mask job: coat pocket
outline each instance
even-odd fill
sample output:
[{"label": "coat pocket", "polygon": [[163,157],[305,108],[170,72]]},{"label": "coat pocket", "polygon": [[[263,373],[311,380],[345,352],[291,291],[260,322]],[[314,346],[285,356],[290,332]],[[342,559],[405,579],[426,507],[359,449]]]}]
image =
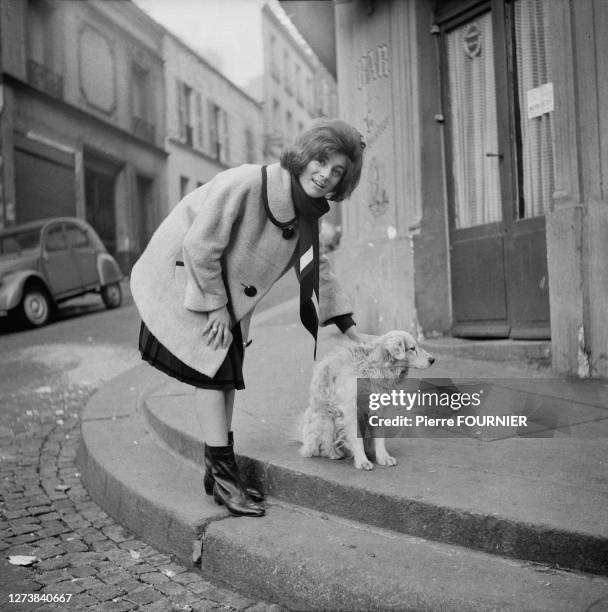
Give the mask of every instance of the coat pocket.
[{"label": "coat pocket", "polygon": [[182,286],[185,285],[186,279],[186,274],[185,270],[184,261],[176,260],[174,268],[174,279],[178,285]]}]

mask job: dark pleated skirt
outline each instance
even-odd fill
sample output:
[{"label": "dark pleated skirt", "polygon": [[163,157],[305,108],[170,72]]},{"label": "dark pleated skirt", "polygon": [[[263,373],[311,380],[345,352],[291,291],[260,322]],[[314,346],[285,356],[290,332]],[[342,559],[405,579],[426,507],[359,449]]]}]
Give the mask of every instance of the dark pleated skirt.
[{"label": "dark pleated skirt", "polygon": [[225,359],[214,377],[209,377],[186,365],[168,350],[150,331],[142,321],[139,337],[139,349],[143,360],[168,375],[184,383],[200,388],[227,391],[234,389],[240,390],[245,388],[242,369],[244,353],[242,334],[239,323],[232,329],[233,339]]}]

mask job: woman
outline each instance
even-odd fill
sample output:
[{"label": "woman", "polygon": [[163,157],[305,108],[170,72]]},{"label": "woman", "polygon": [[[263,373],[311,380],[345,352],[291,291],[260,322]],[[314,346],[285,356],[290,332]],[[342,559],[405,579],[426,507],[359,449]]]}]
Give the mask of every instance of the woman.
[{"label": "woman", "polygon": [[243,389],[242,363],[251,317],[255,306],[285,272],[294,266],[300,282],[300,317],[316,340],[317,326],[334,323],[353,340],[357,340],[350,304],[328,267],[328,261],[318,253],[318,218],[330,209],[327,200],[340,201],[350,195],[360,179],[364,145],[360,133],[339,119],[318,121],[283,152],[280,162],[269,166],[245,165],[219,173],[213,180],[186,196],[159,226],[131,273],[131,292],[141,315],[140,348],[142,358],[165,373],[197,388],[197,411],[205,439],[205,490],[234,515],[263,516],[263,494],[242,482],[234,456],[231,423],[235,389]]}]

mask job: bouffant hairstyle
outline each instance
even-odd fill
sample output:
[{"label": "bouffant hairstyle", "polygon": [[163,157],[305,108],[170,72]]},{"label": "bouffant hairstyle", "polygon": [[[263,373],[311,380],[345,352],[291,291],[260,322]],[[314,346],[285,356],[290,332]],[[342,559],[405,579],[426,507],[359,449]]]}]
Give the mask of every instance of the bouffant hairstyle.
[{"label": "bouffant hairstyle", "polygon": [[315,122],[297,138],[293,145],[287,147],[283,150],[280,160],[281,166],[297,177],[301,174],[311,160],[316,159],[324,160],[334,153],[340,153],[345,155],[347,159],[345,171],[340,182],[328,199],[335,201],[341,201],[349,197],[359,182],[362,168],[363,152],[365,145],[361,134],[354,128],[344,121],[335,119],[322,119]]}]

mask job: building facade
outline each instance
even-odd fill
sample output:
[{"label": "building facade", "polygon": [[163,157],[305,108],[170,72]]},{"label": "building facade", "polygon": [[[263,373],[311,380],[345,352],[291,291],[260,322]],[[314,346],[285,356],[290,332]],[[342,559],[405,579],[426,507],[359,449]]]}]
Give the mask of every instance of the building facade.
[{"label": "building facade", "polygon": [[210,180],[217,173],[229,167],[247,163],[259,163],[263,160],[262,105],[240,89],[175,36],[165,33],[163,46],[166,82],[167,133],[166,148],[169,154],[168,161],[169,207],[174,206],[186,193]]},{"label": "building facade", "polygon": [[265,3],[262,9],[262,38],[264,53],[264,73],[263,80],[265,157],[269,161],[277,160],[284,146],[293,142],[302,131],[307,128],[312,120],[319,117],[333,117],[337,115],[337,87],[335,79],[319,60],[282,13],[282,9],[274,3]]},{"label": "building facade", "polygon": [[158,223],[167,194],[166,177],[164,82],[162,51],[163,29],[130,2],[60,2],[53,0],[11,0],[0,4],[0,59],[2,70],[0,122],[2,168],[1,172],[0,225],[6,226],[34,219],[62,215],[72,215],[87,219],[93,225],[126,273]]},{"label": "building facade", "polygon": [[608,205],[605,182],[608,159],[608,99],[602,95],[608,84],[608,43],[602,33],[608,22],[608,5],[598,0],[395,0],[389,1],[335,0],[338,81],[341,116],[363,131],[368,144],[361,186],[343,212],[344,235],[336,264],[342,276],[352,277],[359,324],[368,332],[402,327],[427,336],[448,334],[472,338],[551,339],[553,367],[557,372],[582,376],[608,376]]}]

